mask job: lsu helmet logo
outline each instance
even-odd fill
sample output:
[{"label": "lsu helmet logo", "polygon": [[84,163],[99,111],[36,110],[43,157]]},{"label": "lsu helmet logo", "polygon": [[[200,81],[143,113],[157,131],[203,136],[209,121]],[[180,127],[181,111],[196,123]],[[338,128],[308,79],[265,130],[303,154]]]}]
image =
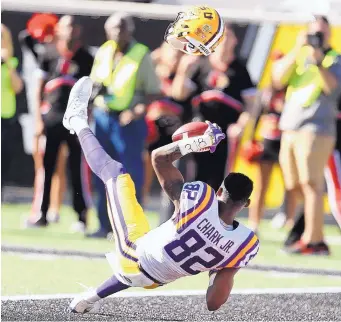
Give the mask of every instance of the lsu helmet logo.
[{"label": "lsu helmet logo", "polygon": [[174,22],[170,24],[165,33],[165,41],[175,48],[191,55],[203,55],[207,56],[211,54],[220,43],[224,36],[224,23],[218,12],[214,9],[207,6],[196,6],[191,8],[184,12],[180,12]]}]

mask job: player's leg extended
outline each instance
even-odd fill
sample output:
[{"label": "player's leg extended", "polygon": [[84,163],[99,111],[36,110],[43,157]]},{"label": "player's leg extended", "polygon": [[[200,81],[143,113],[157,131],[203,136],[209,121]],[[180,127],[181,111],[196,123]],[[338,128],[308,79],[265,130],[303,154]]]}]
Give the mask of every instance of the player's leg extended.
[{"label": "player's leg extended", "polygon": [[[94,135],[88,127],[81,130],[78,136],[83,150],[89,165],[96,175],[98,175],[105,184],[108,198],[108,211],[114,234],[116,250],[116,263],[118,272],[128,276],[140,273],[137,261],[135,241],[149,230],[148,224],[141,208],[136,199],[134,185],[129,174],[126,173],[122,164],[110,158],[101,146]],[[94,312],[98,309],[98,301],[103,298],[123,290],[129,288],[122,278],[118,279],[114,274],[94,291],[88,293],[75,298],[70,305],[71,310],[80,313],[84,313],[89,311]]]},{"label": "player's leg extended", "polygon": [[64,126],[71,131],[75,131],[78,136],[82,149],[89,165],[92,171],[105,183],[108,200],[108,211],[114,234],[116,240],[117,254],[120,258],[120,267],[125,274],[136,274],[139,272],[135,250],[135,241],[149,231],[149,227],[148,222],[143,212],[142,208],[136,200],[134,183],[129,175],[121,163],[114,160],[107,154],[90,129],[87,122],[87,106],[90,95],[91,95],[92,83],[89,78],[84,78],[76,83],[70,94],[69,103],[64,118]]},{"label": "player's leg extended", "polygon": [[79,140],[88,163],[94,173],[99,176],[104,183],[106,187],[108,202],[108,213],[113,229],[117,254],[119,259],[119,265],[125,274],[138,274],[139,270],[137,262],[135,241],[149,231],[149,225],[141,207],[137,201],[135,194],[135,189],[134,184],[130,176],[125,170],[122,164],[112,159],[103,149],[89,128],[84,128],[78,134]]},{"label": "player's leg extended", "polygon": [[[92,82],[87,78],[82,78],[74,87],[70,95],[69,102],[64,118],[64,126],[68,129],[77,133],[79,140],[88,163],[93,172],[102,179],[106,186],[108,198],[109,211],[111,215],[111,221],[113,225],[120,271],[126,274],[137,274],[139,272],[135,250],[135,241],[149,230],[148,223],[139,204],[136,199],[134,185],[130,177],[126,172],[122,164],[114,160],[105,152],[88,126],[86,112],[88,101],[91,94]],[[96,291],[84,298],[76,298],[71,304],[71,308],[79,312],[86,312],[93,309],[96,301],[101,298],[130,287],[113,276],[102,284]]]}]

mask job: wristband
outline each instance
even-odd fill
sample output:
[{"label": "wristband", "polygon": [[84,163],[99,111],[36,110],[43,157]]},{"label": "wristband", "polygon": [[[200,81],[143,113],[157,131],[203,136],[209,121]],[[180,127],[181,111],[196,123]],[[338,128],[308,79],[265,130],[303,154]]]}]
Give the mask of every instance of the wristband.
[{"label": "wristband", "polygon": [[213,143],[212,141],[212,137],[210,135],[206,134],[206,135],[199,136],[180,140],[178,144],[180,152],[181,152],[182,156],[183,156],[190,153],[197,152],[205,152],[209,150]]}]

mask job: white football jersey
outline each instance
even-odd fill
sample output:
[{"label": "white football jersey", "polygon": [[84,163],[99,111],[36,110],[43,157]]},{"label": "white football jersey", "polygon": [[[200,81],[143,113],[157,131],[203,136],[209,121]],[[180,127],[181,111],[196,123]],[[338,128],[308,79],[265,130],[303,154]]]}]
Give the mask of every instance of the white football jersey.
[{"label": "white football jersey", "polygon": [[185,276],[194,275],[204,271],[217,270],[224,268],[237,268],[245,266],[257,254],[259,247],[259,240],[252,231],[243,225],[235,221],[233,230],[227,230],[221,222],[218,212],[218,203],[214,191],[208,184],[198,181],[196,182],[185,183],[181,194],[180,211],[164,224],[152,230],[144,236],[137,240],[137,252],[140,265],[154,278],[164,284],[168,283]]}]

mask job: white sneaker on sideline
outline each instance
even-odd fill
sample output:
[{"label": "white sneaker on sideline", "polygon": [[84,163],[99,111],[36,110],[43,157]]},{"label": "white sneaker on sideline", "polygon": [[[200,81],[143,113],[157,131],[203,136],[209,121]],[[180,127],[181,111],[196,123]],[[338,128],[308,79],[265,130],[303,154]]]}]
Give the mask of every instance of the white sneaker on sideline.
[{"label": "white sneaker on sideline", "polygon": [[76,233],[85,233],[86,231],[86,227],[85,223],[81,221],[76,221],[78,222],[73,223],[70,228],[71,232]]},{"label": "white sneaker on sideline", "polygon": [[49,223],[59,223],[60,219],[60,216],[58,212],[52,211],[48,211],[47,214],[47,219]]},{"label": "white sneaker on sideline", "polygon": [[74,134],[74,130],[72,128],[70,124],[70,119],[75,116],[79,117],[87,121],[88,115],[87,116],[88,103],[92,93],[93,83],[90,77],[83,77],[77,81],[73,87],[70,93],[68,102],[66,110],[64,115],[63,122],[64,127],[70,131],[70,133]]},{"label": "white sneaker on sideline", "polygon": [[100,300],[92,300],[92,298],[96,297],[96,296],[93,291],[81,294],[73,299],[69,306],[70,310],[74,313],[82,313],[80,314],[89,313],[98,313],[101,307],[101,304]]},{"label": "white sneaker on sideline", "polygon": [[284,227],[286,223],[287,219],[287,217],[285,213],[284,212],[280,212],[276,214],[275,215],[271,221],[271,226],[275,229],[280,229]]}]

